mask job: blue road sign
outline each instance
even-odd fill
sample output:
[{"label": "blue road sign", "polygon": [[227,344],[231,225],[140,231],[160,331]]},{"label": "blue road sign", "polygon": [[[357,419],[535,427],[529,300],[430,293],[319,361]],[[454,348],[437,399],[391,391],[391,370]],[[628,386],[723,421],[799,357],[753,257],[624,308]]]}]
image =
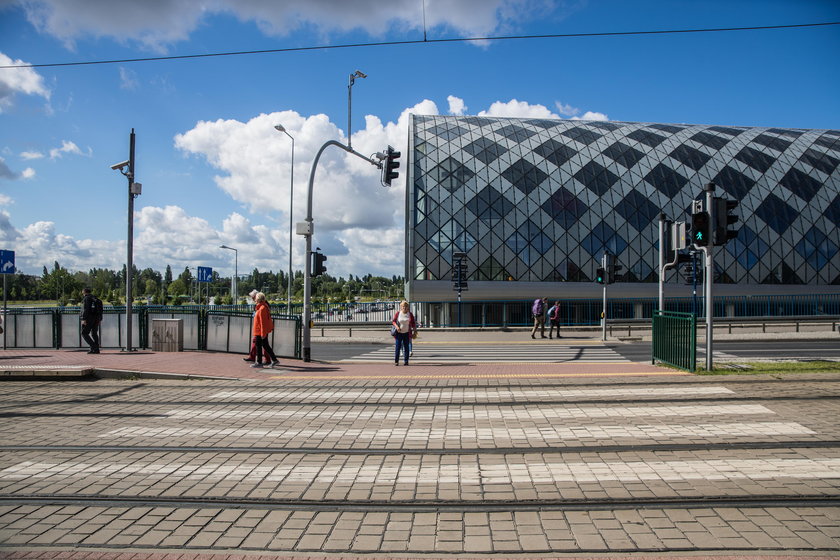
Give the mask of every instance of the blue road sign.
[{"label": "blue road sign", "polygon": [[0,273],[5,274],[11,274],[15,273],[15,252],[10,250],[0,250]]},{"label": "blue road sign", "polygon": [[197,269],[197,278],[198,282],[208,282],[208,283],[212,281],[212,267],[203,267],[199,266]]}]

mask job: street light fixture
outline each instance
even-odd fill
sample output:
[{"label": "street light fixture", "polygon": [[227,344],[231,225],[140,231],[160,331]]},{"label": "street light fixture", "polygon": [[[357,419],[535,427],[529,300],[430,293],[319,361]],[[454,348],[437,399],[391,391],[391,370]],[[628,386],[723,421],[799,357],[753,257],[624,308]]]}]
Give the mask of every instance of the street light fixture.
[{"label": "street light fixture", "polygon": [[142,193],[142,184],[134,182],[135,174],[135,132],[132,127],[130,136],[129,159],[110,166],[112,170],[117,170],[128,179],[128,215],[126,267],[126,338],[124,351],[129,352],[133,351],[132,344],[132,309],[133,297],[132,288],[133,266],[133,231],[134,199]]},{"label": "street light fixture", "polygon": [[238,304],[238,249],[224,245],[221,245],[220,248],[235,251],[235,273],[232,281],[232,285],[231,289],[233,296],[233,304],[236,305]]},{"label": "street light fixture", "polygon": [[352,96],[352,87],[354,84],[356,78],[365,78],[368,76],[359,70],[357,70],[349,76],[348,91],[348,110],[347,145],[348,148],[352,149],[351,128],[351,122],[352,106],[351,102]]},{"label": "street light fixture", "polygon": [[292,143],[291,172],[290,195],[289,224],[289,266],[287,284],[287,304],[286,313],[291,314],[292,287],[293,277],[292,259],[293,239],[293,215],[294,181],[294,164],[295,142],[294,138],[286,129],[282,124],[277,124],[274,128],[280,132],[284,133],[291,139]]}]

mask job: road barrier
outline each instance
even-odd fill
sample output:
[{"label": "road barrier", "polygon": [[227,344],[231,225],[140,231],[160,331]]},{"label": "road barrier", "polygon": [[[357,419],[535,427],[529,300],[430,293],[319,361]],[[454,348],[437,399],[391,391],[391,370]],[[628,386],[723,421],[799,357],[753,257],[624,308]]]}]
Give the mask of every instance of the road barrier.
[{"label": "road barrier", "polygon": [[652,363],[660,362],[692,372],[696,371],[696,315],[688,313],[654,310],[652,322]]},{"label": "road barrier", "polygon": [[[204,350],[225,352],[248,353],[252,338],[252,312],[246,309],[219,309],[203,306],[133,306],[133,322],[140,327],[133,330],[132,348],[147,349],[151,347],[152,333],[152,319],[181,319],[183,323],[183,349],[188,350]],[[36,308],[10,307],[2,323],[6,332],[0,338],[7,348],[87,348],[81,336],[80,309],[76,307]],[[302,325],[299,317],[271,313],[275,327],[269,339],[277,357],[300,358]],[[124,348],[126,344],[124,327],[126,310],[124,306],[105,307],[103,318],[99,328],[101,348]]]}]

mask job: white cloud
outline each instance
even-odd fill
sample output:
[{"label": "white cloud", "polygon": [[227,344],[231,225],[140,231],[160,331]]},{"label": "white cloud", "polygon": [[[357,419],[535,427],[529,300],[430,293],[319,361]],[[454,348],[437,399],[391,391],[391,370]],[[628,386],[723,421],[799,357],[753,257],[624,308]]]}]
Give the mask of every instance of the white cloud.
[{"label": "white cloud", "polygon": [[38,30],[58,38],[69,48],[73,49],[75,40],[84,37],[109,37],[117,41],[134,40],[155,51],[163,51],[167,46],[187,39],[206,17],[227,13],[244,22],[254,22],[265,35],[285,35],[300,29],[313,27],[323,34],[361,30],[373,36],[381,36],[385,30],[392,29],[403,34],[422,33],[425,19],[426,33],[468,36],[487,36],[497,32],[513,29],[521,22],[538,18],[558,9],[554,2],[546,0],[460,0],[456,2],[426,1],[425,6],[417,0],[394,0],[384,3],[379,0],[289,0],[282,2],[271,0],[207,0],[199,4],[190,0],[157,0],[152,7],[143,2],[115,2],[107,0],[17,0],[28,19]]},{"label": "white cloud", "polygon": [[26,179],[31,179],[35,177],[36,173],[34,169],[30,167],[28,167],[21,172],[21,178]]},{"label": "white cloud", "polygon": [[25,160],[40,159],[44,157],[43,153],[35,151],[25,151],[20,154],[20,157]]},{"label": "white cloud", "polygon": [[450,94],[447,98],[449,105],[449,114],[459,116],[464,114],[467,109],[463,99],[457,97]]},{"label": "white cloud", "polygon": [[135,90],[138,85],[137,75],[134,71],[122,66],[119,67],[120,81],[120,88],[127,90]]},{"label": "white cloud", "polygon": [[[37,95],[49,100],[50,92],[44,85],[43,77],[31,68],[7,68],[0,71],[0,114],[4,109],[12,106],[14,96],[19,93],[27,95]],[[0,51],[0,66],[10,66],[27,64],[21,60],[14,60]]]},{"label": "white cloud", "polygon": [[7,195],[0,193],[0,206],[7,206],[12,204],[13,203],[13,199]]},{"label": "white cloud", "polygon": [[73,141],[62,140],[62,146],[58,148],[54,148],[50,150],[50,159],[54,159],[62,157],[63,154],[66,153],[90,157],[92,154],[92,149],[88,148],[88,153],[83,152]]},{"label": "white cloud", "polygon": [[560,101],[556,101],[555,106],[559,114],[567,117],[571,117],[579,114],[580,110],[568,104],[564,104]]},{"label": "white cloud", "polygon": [[609,120],[606,114],[598,112],[587,111],[582,117],[573,117],[572,120],[578,120],[601,121],[607,121]]},{"label": "white cloud", "polygon": [[493,103],[488,110],[479,112],[479,116],[505,117],[520,118],[551,118],[556,119],[560,117],[541,104],[534,105],[514,99],[505,103],[498,101]]}]

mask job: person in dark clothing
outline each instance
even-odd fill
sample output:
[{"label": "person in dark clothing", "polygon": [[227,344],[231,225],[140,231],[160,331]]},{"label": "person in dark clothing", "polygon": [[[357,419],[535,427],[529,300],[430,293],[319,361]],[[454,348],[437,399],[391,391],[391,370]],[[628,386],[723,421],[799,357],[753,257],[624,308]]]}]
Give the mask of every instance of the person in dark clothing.
[{"label": "person in dark clothing", "polygon": [[101,301],[92,295],[90,287],[83,288],[84,299],[81,314],[81,323],[82,327],[81,332],[82,337],[90,347],[89,354],[100,354],[99,325],[102,319],[101,308]]}]

